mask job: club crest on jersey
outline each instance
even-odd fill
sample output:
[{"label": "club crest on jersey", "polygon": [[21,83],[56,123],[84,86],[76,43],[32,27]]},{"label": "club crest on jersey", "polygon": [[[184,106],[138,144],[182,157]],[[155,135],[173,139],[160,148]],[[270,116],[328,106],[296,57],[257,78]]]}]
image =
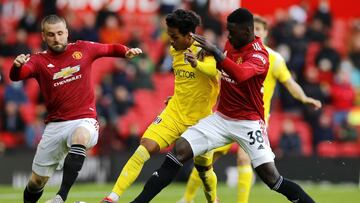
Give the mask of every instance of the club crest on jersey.
[{"label": "club crest on jersey", "polygon": [[82,53],[78,51],[74,51],[76,52],[73,52],[72,57],[77,60],[80,60],[82,57]]},{"label": "club crest on jersey", "polygon": [[239,57],[236,62],[236,64],[242,64],[243,60],[242,57]]},{"label": "club crest on jersey", "polygon": [[73,76],[73,74],[80,71],[80,65],[76,65],[78,66],[71,67],[67,67],[62,69],[58,72],[54,74],[53,79],[54,80],[61,78],[64,78],[65,79],[69,77]]}]

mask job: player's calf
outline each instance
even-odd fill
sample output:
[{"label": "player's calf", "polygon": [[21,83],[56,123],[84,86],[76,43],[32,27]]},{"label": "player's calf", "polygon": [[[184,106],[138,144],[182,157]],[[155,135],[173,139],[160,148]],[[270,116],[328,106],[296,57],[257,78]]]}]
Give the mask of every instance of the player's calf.
[{"label": "player's calf", "polygon": [[315,201],[296,183],[286,179],[281,176],[280,177],[279,179],[272,189],[282,194],[288,198],[291,202],[298,203],[315,203]]},{"label": "player's calf", "polygon": [[24,190],[23,195],[24,203],[36,203],[40,198],[43,192],[44,187],[48,179],[48,177],[42,177],[32,172],[30,179],[28,184]]},{"label": "player's calf", "polygon": [[261,165],[255,168],[256,171],[260,177],[264,182],[266,184],[270,187],[269,188],[282,194],[288,198],[291,202],[298,203],[315,203],[315,201],[297,184],[291,181],[280,176],[273,162],[269,162]]},{"label": "player's calf", "polygon": [[24,190],[23,195],[24,203],[36,203],[40,198],[43,192],[43,187],[40,188],[32,187],[29,183]]},{"label": "player's calf", "polygon": [[59,192],[57,194],[65,201],[67,198],[68,193],[70,189],[75,181],[78,175],[78,174],[82,167],[85,159],[86,157],[86,147],[82,145],[75,145],[75,144],[71,146],[71,147],[68,154],[65,159],[64,166],[63,174],[63,178]]}]

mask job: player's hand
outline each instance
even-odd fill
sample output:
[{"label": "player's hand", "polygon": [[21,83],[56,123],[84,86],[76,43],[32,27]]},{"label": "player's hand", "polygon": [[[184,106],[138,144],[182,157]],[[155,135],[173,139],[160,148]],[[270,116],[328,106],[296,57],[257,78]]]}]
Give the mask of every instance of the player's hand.
[{"label": "player's hand", "polygon": [[186,62],[187,60],[194,69],[197,65],[197,60],[196,56],[192,53],[191,48],[190,50],[188,47],[187,52],[184,52],[184,55]]},{"label": "player's hand", "polygon": [[321,101],[314,99],[310,97],[308,97],[305,101],[304,103],[307,105],[311,106],[312,107],[316,110],[320,109],[322,106],[322,105]]},{"label": "player's hand", "polygon": [[141,49],[139,48],[131,48],[125,53],[125,57],[129,59],[130,59],[143,53]]},{"label": "player's hand", "polygon": [[21,54],[19,55],[15,58],[13,63],[15,67],[19,68],[20,67],[27,62],[30,58],[30,54]]},{"label": "player's hand", "polygon": [[169,102],[172,97],[173,96],[169,96],[165,99],[164,104],[167,105],[168,105]]},{"label": "player's hand", "polygon": [[225,57],[225,56],[215,45],[211,43],[204,37],[203,36],[192,33],[190,33],[190,34],[195,41],[199,43],[195,43],[194,45],[202,48],[210,53],[214,55],[215,59],[218,61],[222,61]]},{"label": "player's hand", "polygon": [[195,43],[194,45],[202,48],[211,53],[216,52],[214,51],[218,48],[216,46],[211,43],[204,37],[203,36],[192,33],[190,33],[190,34],[195,41],[199,43]]}]

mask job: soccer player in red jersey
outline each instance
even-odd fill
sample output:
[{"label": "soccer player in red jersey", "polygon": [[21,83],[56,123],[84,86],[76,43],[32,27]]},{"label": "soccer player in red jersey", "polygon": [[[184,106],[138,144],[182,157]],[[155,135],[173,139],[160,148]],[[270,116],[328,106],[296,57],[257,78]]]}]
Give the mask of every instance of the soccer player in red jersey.
[{"label": "soccer player in red jersey", "polygon": [[49,15],[42,20],[41,25],[43,41],[47,44],[48,49],[43,52],[32,55],[26,55],[22,54],[16,57],[10,72],[10,78],[14,81],[23,80],[29,78],[35,78],[37,81],[44,96],[48,115],[45,121],[46,125],[42,138],[39,144],[33,161],[31,177],[24,191],[24,203],[34,203],[38,201],[42,194],[45,184],[57,168],[63,166],[63,177],[60,189],[55,197],[47,202],[64,202],[67,198],[68,192],[75,181],[86,157],[86,150],[91,148],[97,143],[99,126],[96,117],[94,89],[91,78],[91,65],[94,60],[101,57],[116,57],[131,58],[142,53],[142,50],[138,48],[129,48],[120,44],[103,44],[85,41],[78,41],[74,43],[68,43],[68,32],[65,20],[61,17],[54,15]]},{"label": "soccer player in red jersey", "polygon": [[233,142],[236,142],[249,154],[252,164],[260,178],[272,189],[286,196],[291,202],[304,203],[313,203],[314,201],[300,186],[293,182],[282,177],[277,170],[274,161],[274,155],[269,145],[264,119],[263,96],[263,82],[266,76],[269,66],[268,54],[260,39],[254,35],[254,24],[253,15],[247,10],[243,8],[239,8],[230,14],[227,19],[228,40],[225,46],[225,52],[223,53],[215,46],[207,41],[204,37],[194,34],[193,37],[199,44],[199,46],[213,54],[217,62],[217,67],[222,73],[221,88],[218,108],[216,112],[211,115],[204,118],[192,127],[188,128],[176,142],[173,152],[167,154],[166,158],[161,167],[155,171],[145,185],[143,190],[133,203],[147,203],[172,181],[184,162],[198,155]]}]

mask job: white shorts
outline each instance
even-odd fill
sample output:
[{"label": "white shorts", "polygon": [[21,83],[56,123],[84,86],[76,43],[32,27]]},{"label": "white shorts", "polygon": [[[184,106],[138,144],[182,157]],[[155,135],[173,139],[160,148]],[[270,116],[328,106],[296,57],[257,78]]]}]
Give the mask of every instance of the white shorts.
[{"label": "white shorts", "polygon": [[190,144],[194,154],[194,157],[207,152],[211,150],[236,141],[248,154],[252,162],[253,167],[255,168],[263,163],[274,162],[275,156],[270,147],[266,131],[266,124],[261,120],[231,120],[222,115],[218,112],[217,112],[201,120],[195,125],[187,129],[182,135]]},{"label": "white shorts", "polygon": [[44,133],[39,144],[38,144],[36,153],[33,161],[32,170],[37,174],[41,176],[47,177],[51,177],[54,172],[57,168],[61,169],[64,160],[71,146],[72,135],[75,130],[79,127],[83,127],[87,129],[90,134],[90,138],[89,142],[86,146],[87,149],[91,148],[97,143],[98,137],[98,132],[99,126],[97,120],[90,118],[80,119],[67,121],[57,122],[51,122],[47,124],[45,128]]}]

